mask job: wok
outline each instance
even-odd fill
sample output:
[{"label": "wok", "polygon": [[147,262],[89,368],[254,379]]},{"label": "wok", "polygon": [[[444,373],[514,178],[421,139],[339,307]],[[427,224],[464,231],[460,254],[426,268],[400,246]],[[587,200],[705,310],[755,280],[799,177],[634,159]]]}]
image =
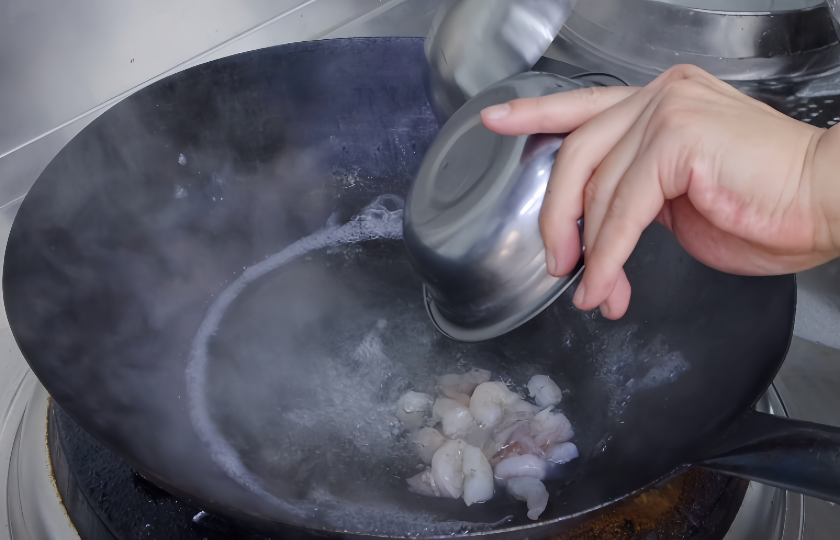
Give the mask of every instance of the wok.
[{"label": "wok", "polygon": [[[647,230],[626,267],[635,297],[626,316],[618,323],[575,310],[567,293],[533,321],[498,339],[476,344],[457,343],[439,334],[425,315],[420,279],[413,273],[400,238],[402,199],[438,127],[423,90],[423,42],[415,39],[355,39],[293,44],[251,52],[200,65],[147,87],[111,108],[74,138],[47,167],[22,204],[11,231],[4,264],[3,287],[8,319],[20,350],[53,398],[83,427],[150,481],[202,508],[236,518],[259,530],[353,536],[545,535],[694,464],[840,502],[839,429],[770,417],[750,410],[781,366],[792,334],[796,289],[794,276],[752,278],[722,274],[694,261],[659,225]],[[418,463],[393,417],[396,400],[406,389],[428,390],[435,375],[480,367],[521,386],[535,373],[547,374],[570,392],[561,405],[574,426],[581,455],[548,484],[551,501],[538,524],[527,520],[524,505],[499,492],[490,502],[467,507],[460,501],[424,498],[405,489]]]}]

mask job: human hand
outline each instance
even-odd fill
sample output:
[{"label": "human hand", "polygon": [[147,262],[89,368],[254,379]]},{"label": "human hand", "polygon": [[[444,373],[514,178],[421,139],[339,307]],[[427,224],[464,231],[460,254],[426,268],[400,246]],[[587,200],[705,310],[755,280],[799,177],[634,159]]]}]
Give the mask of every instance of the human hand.
[{"label": "human hand", "polygon": [[741,275],[770,275],[796,272],[825,262],[840,254],[840,165],[840,132],[823,130],[790,118],[749,97],[694,66],[676,66],[644,88],[590,88],[538,98],[517,100],[483,110],[482,119],[487,128],[503,134],[570,133],[559,152],[539,218],[549,273],[558,277],[570,273],[578,260],[581,246],[576,221],[585,215],[584,239],[586,269],[573,300],[582,311],[599,307],[606,318],[619,319],[629,306],[631,288],[623,268],[645,228],[655,220],[669,228],[687,251],[703,263],[720,270]]}]

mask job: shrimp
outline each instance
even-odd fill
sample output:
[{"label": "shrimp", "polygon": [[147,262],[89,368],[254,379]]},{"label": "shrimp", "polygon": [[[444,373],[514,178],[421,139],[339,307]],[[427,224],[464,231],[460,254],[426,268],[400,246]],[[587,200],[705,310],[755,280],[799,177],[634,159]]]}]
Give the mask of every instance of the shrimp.
[{"label": "shrimp", "polygon": [[474,419],[482,427],[493,427],[497,425],[503,417],[506,408],[516,404],[520,401],[519,396],[507,388],[505,384],[497,381],[481,383],[475,390],[470,401],[470,411]]},{"label": "shrimp", "polygon": [[410,431],[418,429],[424,425],[427,417],[432,408],[433,398],[427,394],[413,391],[409,391],[400,398],[396,415],[405,428]]},{"label": "shrimp", "polygon": [[507,438],[504,442],[505,450],[512,454],[533,454],[539,457],[542,453],[535,441],[530,434],[530,426],[528,422],[520,421],[514,425]]},{"label": "shrimp", "polygon": [[455,498],[460,498],[463,493],[464,476],[463,471],[463,455],[468,445],[460,440],[448,440],[435,453],[432,460],[432,473],[435,484],[442,497]]},{"label": "shrimp", "polygon": [[571,424],[564,414],[557,412],[552,412],[550,406],[536,415],[531,423],[531,434],[538,446],[542,447],[550,444],[566,442],[572,439],[574,435]]},{"label": "shrimp", "polygon": [[463,403],[467,406],[469,406],[470,397],[477,386],[490,380],[491,375],[489,371],[475,368],[464,374],[447,374],[438,378],[437,382],[439,392],[446,397]]},{"label": "shrimp", "polygon": [[438,398],[435,402],[433,409],[433,419],[441,419],[443,434],[450,438],[460,437],[468,434],[475,424],[473,417],[469,409],[457,401],[447,398]]},{"label": "shrimp", "polygon": [[527,515],[532,520],[537,520],[546,507],[549,495],[545,487],[541,481],[533,477],[526,476],[522,477],[511,478],[507,483],[507,487],[508,493],[516,499],[527,503],[528,511]]},{"label": "shrimp", "polygon": [[463,473],[464,477],[463,492],[463,497],[467,506],[486,501],[492,498],[494,493],[494,478],[493,471],[487,459],[481,451],[476,447],[467,445],[463,455]]},{"label": "shrimp", "polygon": [[545,375],[535,375],[529,381],[527,386],[530,396],[534,398],[538,406],[542,408],[557,405],[562,399],[562,394],[560,389],[557,384]]},{"label": "shrimp", "polygon": [[501,480],[506,480],[514,477],[529,476],[542,480],[546,476],[548,465],[546,461],[532,454],[524,454],[510,457],[503,460],[496,465],[494,472],[495,477]]},{"label": "shrimp", "polygon": [[579,457],[579,453],[577,447],[573,443],[567,442],[553,445],[547,449],[545,455],[547,460],[554,463],[559,464],[567,463]]},{"label": "shrimp", "polygon": [[445,441],[445,438],[437,429],[426,427],[421,429],[413,434],[411,440],[417,451],[422,462],[426,464],[430,464],[435,453]]},{"label": "shrimp", "polygon": [[424,471],[408,479],[407,482],[409,485],[409,490],[422,495],[434,497],[441,497],[440,490],[437,489],[431,468],[427,467]]}]

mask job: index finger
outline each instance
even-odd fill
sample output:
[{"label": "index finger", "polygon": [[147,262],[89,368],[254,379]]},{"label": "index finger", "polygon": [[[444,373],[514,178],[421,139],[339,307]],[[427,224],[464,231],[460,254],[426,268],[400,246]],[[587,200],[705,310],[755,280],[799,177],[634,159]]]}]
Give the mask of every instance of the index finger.
[{"label": "index finger", "polygon": [[575,130],[589,120],[639,91],[637,87],[592,87],[563,92],[542,97],[517,99],[507,103],[486,108],[481,113],[482,123],[490,130],[505,135],[528,135],[536,133],[568,133]]}]

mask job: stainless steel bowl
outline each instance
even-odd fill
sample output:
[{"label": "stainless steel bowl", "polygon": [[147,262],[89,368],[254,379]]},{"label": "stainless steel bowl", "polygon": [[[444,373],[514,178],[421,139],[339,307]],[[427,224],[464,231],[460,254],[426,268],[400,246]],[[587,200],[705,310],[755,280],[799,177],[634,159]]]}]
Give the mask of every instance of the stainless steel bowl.
[{"label": "stainless steel bowl", "polygon": [[581,88],[590,84],[550,74],[530,72],[508,78],[478,94],[457,111],[444,126],[429,150],[407,199],[404,222],[404,238],[413,263],[425,282],[426,305],[432,320],[444,334],[461,341],[481,341],[501,335],[523,324],[535,316],[562,294],[582,271],[582,259],[570,276],[556,278],[547,274],[544,249],[538,222],[541,206],[557,152],[565,137],[560,135],[504,136],[491,132],[481,122],[480,111],[486,107],[518,98],[535,97]]}]

